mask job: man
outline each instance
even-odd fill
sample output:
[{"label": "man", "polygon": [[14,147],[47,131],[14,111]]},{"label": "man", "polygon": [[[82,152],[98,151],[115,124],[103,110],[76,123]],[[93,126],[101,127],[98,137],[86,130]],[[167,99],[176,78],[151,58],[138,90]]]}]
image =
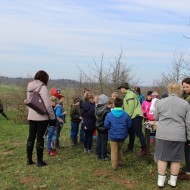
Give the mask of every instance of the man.
[{"label": "man", "polygon": [[118,88],[124,96],[123,102],[124,110],[128,113],[132,120],[132,126],[129,130],[129,142],[127,151],[129,152],[133,152],[135,138],[135,134],[136,134],[140,141],[141,145],[141,150],[140,155],[142,156],[146,155],[146,141],[144,135],[142,131],[142,125],[143,115],[141,107],[141,105],[136,94],[131,90],[130,91],[129,84],[127,83],[122,83]]}]

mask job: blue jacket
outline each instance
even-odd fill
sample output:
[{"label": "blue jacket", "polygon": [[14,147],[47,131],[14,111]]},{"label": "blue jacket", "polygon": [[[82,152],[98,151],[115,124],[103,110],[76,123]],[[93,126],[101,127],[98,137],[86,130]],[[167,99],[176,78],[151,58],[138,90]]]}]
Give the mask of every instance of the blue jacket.
[{"label": "blue jacket", "polygon": [[109,138],[109,140],[114,141],[122,141],[126,139],[128,135],[128,129],[131,127],[132,123],[130,116],[122,109],[124,108],[113,108],[110,113],[108,113],[105,119],[104,123],[104,127],[108,129],[109,130],[108,134]]}]

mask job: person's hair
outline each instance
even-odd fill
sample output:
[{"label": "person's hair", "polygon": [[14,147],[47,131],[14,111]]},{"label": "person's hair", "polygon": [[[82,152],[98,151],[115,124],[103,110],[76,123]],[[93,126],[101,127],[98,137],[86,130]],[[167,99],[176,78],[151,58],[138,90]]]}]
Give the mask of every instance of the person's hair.
[{"label": "person's hair", "polygon": [[87,92],[91,92],[90,91],[88,88],[84,88],[83,91],[83,93]]},{"label": "person's hair", "polygon": [[184,79],[183,79],[182,84],[183,86],[183,83],[189,84],[190,86],[190,78],[189,77]]},{"label": "person's hair", "polygon": [[169,95],[170,94],[174,93],[180,96],[182,93],[182,87],[180,83],[176,82],[173,82],[169,83],[167,87]]},{"label": "person's hair", "polygon": [[134,90],[136,91],[138,95],[141,95],[141,91],[140,87],[136,86],[134,86]]},{"label": "person's hair", "polygon": [[49,78],[49,76],[45,71],[41,70],[37,72],[34,77],[35,80],[39,80],[45,84],[46,85],[47,85]]},{"label": "person's hair", "polygon": [[114,106],[117,107],[122,107],[123,105],[123,100],[120,98],[116,98],[114,101]]},{"label": "person's hair", "polygon": [[118,92],[114,92],[111,94],[111,98],[114,99],[118,97],[119,97],[119,93]]}]

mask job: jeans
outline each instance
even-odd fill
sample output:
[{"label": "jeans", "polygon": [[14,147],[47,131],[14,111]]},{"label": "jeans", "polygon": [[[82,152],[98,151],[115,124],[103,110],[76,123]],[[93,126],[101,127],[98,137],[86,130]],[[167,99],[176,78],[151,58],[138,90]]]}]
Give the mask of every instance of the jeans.
[{"label": "jeans", "polygon": [[129,148],[133,149],[135,140],[135,133],[136,135],[139,139],[141,144],[141,148],[147,147],[146,146],[146,140],[144,135],[142,131],[142,120],[143,118],[139,116],[138,116],[132,119],[132,125],[128,132],[129,134]]},{"label": "jeans", "polygon": [[56,149],[56,144],[57,138],[56,131],[54,126],[50,126],[48,129],[47,138],[47,151],[51,151],[52,147],[54,149]]},{"label": "jeans", "polygon": [[92,148],[93,134],[94,130],[90,130],[92,131],[84,131],[85,135],[84,133],[84,148],[87,150],[91,150]]},{"label": "jeans", "polygon": [[73,138],[77,136],[78,136],[79,124],[80,123],[74,122],[71,121],[71,128],[70,133],[70,137]]},{"label": "jeans", "polygon": [[100,157],[105,158],[107,157],[107,147],[108,137],[108,133],[98,133],[97,139],[96,150],[96,155]]},{"label": "jeans", "polygon": [[114,141],[110,141],[111,151],[111,163],[113,168],[117,168],[118,166],[123,164],[123,158],[122,147],[124,143],[124,141],[120,141],[118,142]]}]

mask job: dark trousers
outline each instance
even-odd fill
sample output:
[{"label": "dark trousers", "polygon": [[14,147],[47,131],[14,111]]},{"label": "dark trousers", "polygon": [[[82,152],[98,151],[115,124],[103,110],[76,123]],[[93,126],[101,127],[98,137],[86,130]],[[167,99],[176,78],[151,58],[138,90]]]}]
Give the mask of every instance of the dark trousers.
[{"label": "dark trousers", "polygon": [[190,170],[190,145],[189,147],[187,143],[185,143],[185,158],[186,168],[186,172],[188,172],[189,174]]},{"label": "dark trousers", "polygon": [[100,157],[105,158],[107,157],[107,147],[108,137],[108,133],[98,133],[97,139],[96,150],[96,155]]},{"label": "dark trousers", "polygon": [[143,118],[139,116],[138,116],[132,119],[132,126],[129,130],[128,132],[129,134],[129,143],[128,148],[132,150],[133,150],[135,139],[135,134],[139,139],[141,144],[141,148],[145,148],[146,146],[146,140],[144,135],[142,131],[142,120]]},{"label": "dark trousers", "polygon": [[30,158],[32,157],[32,155],[35,139],[37,139],[36,146],[37,151],[37,155],[38,157],[38,152],[40,152],[39,157],[40,155],[40,160],[41,158],[43,153],[44,145],[44,135],[46,131],[48,124],[48,120],[42,121],[33,121],[29,120],[29,135],[27,141],[27,157]]},{"label": "dark trousers", "polygon": [[91,150],[92,149],[92,145],[93,137],[94,130],[89,130],[91,131],[84,131],[84,148],[87,150]]},{"label": "dark trousers", "polygon": [[85,125],[81,124],[80,131],[80,142],[83,143],[84,143],[84,137],[85,139],[84,134],[85,136],[84,131],[84,126]]}]

